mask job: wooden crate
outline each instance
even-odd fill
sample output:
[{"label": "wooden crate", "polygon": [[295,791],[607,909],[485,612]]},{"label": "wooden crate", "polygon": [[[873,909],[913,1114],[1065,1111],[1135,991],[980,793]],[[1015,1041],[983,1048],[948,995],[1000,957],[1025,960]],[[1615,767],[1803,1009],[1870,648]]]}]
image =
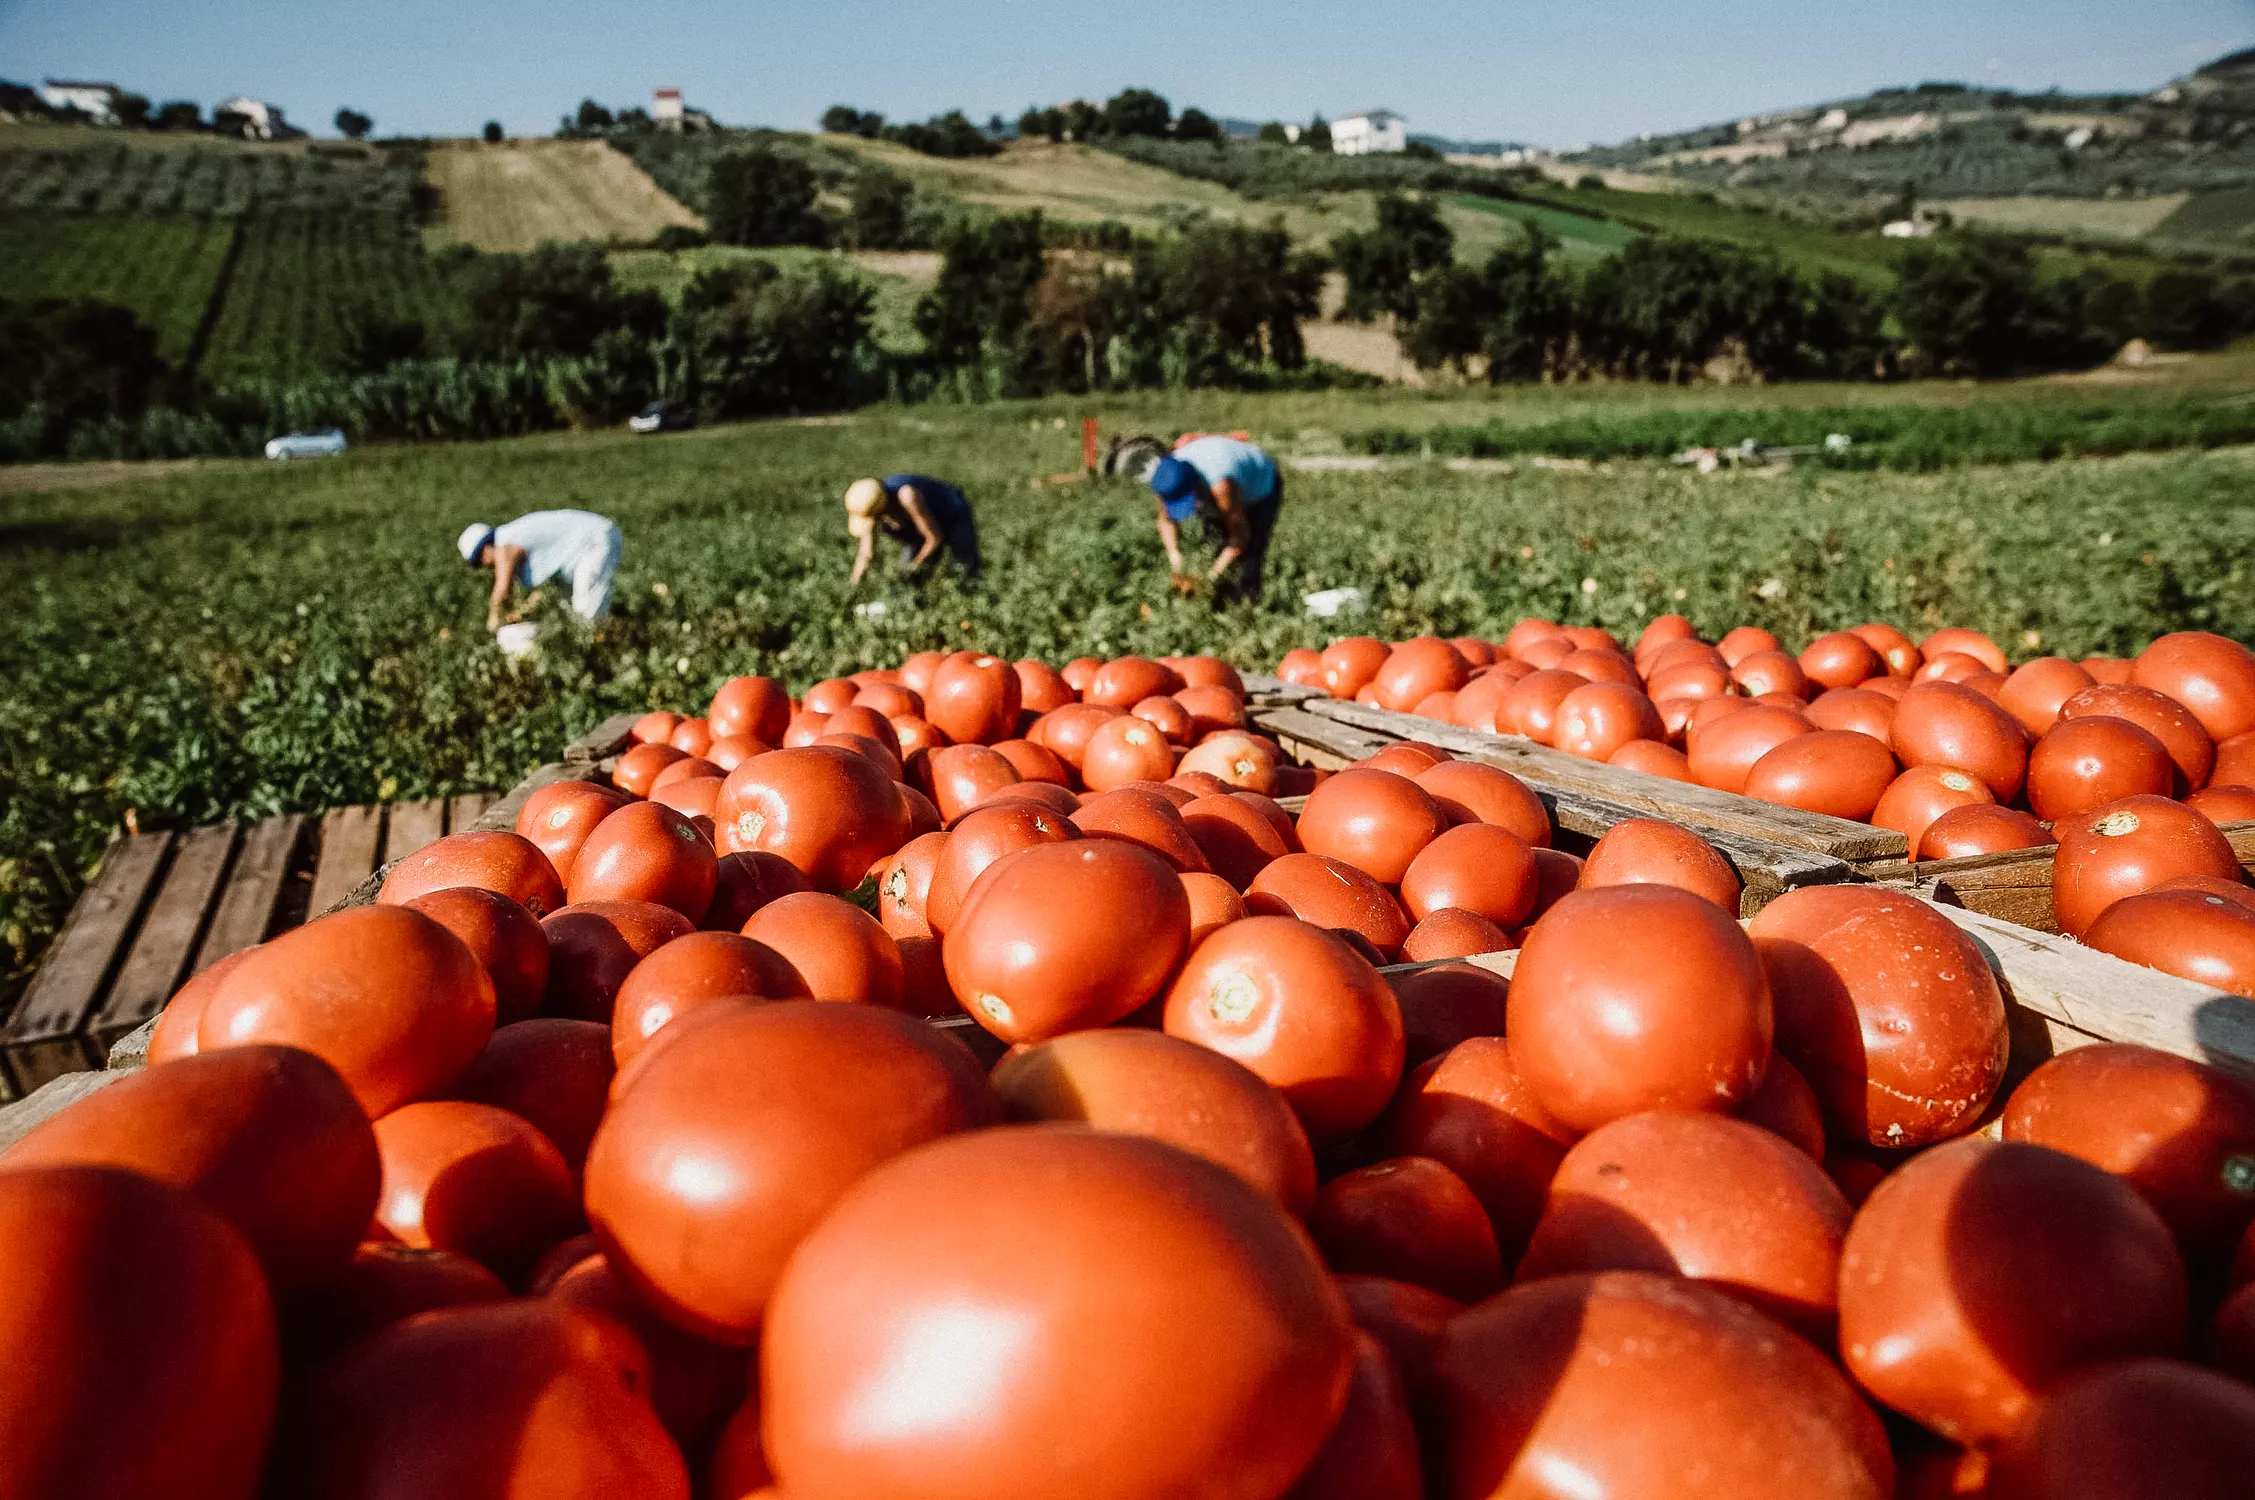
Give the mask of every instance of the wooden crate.
[{"label": "wooden crate", "polygon": [[[1882,863],[1869,867],[1867,877],[1905,888],[1942,903],[1972,911],[2042,933],[2057,934],[2052,898],[2054,848],[2046,847],[1938,861]],[[2220,825],[2245,872],[2255,878],[2255,820]]]}]

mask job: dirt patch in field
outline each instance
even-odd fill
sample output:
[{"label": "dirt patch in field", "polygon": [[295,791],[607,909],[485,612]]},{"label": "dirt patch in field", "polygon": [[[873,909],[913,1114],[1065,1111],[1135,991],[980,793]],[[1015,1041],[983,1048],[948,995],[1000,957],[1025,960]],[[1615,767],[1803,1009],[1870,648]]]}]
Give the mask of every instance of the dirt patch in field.
[{"label": "dirt patch in field", "polygon": [[464,243],[482,251],[527,251],[546,241],[593,241],[609,244],[646,243],[667,226],[703,228],[702,218],[668,194],[628,157],[601,141],[518,140],[495,145],[472,142],[451,143],[430,153],[428,175],[441,194],[441,221],[427,233],[433,247]]},{"label": "dirt patch in field", "polygon": [[16,464],[0,466],[0,495],[92,489],[128,481],[165,477],[240,461],[226,460],[181,459],[150,461],[101,461]]}]

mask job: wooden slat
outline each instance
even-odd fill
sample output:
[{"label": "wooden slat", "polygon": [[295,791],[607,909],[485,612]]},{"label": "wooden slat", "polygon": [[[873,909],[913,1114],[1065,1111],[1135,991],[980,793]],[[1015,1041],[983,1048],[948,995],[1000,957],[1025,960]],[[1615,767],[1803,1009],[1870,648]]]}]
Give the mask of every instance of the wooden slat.
[{"label": "wooden slat", "polygon": [[105,984],[120,965],[134,924],[138,921],[174,835],[168,833],[129,836],[114,842],[105,854],[95,878],[75,904],[0,1037],[14,1091],[28,1093],[48,1077],[92,1063],[79,1039],[87,1020],[97,1009]]},{"label": "wooden slat", "polygon": [[122,1074],[96,1070],[87,1070],[66,1074],[47,1081],[27,1097],[0,1109],[0,1152],[4,1152],[37,1126],[92,1093],[116,1081]]},{"label": "wooden slat", "polygon": [[[1957,859],[1871,868],[1873,878],[1884,877],[1899,867],[1904,873],[1901,881],[1890,881],[1931,899],[2045,933],[2057,933],[2052,894],[2054,846]],[[2255,821],[2220,825],[2244,871],[2255,876]]]},{"label": "wooden slat", "polygon": [[354,891],[377,867],[382,828],[382,809],[378,807],[344,807],[324,814],[320,829],[320,847],[307,911],[314,916],[326,914]]},{"label": "wooden slat", "polygon": [[383,864],[390,865],[443,837],[445,804],[439,801],[393,804],[389,810],[387,831],[384,845]]},{"label": "wooden slat", "polygon": [[633,726],[642,715],[628,711],[607,719],[565,746],[564,761],[575,764],[592,764],[622,750],[630,739]]},{"label": "wooden slat", "polygon": [[457,795],[448,803],[447,830],[449,834],[470,831],[484,813],[497,799],[493,793],[476,792]]},{"label": "wooden slat", "polygon": [[238,832],[231,823],[188,830],[180,835],[168,873],[92,1027],[98,1041],[127,1032],[157,1014],[186,977]]},{"label": "wooden slat", "polygon": [[1903,835],[1897,832],[1582,759],[1517,736],[1484,733],[1410,715],[1327,698],[1309,701],[1305,711],[1404,739],[1419,739],[1510,771],[1525,779],[1596,796],[1699,829],[1734,833],[1851,862],[1902,857],[1907,851]]},{"label": "wooden slat", "polygon": [[1255,726],[1276,736],[1285,752],[1303,763],[1325,770],[1336,770],[1398,742],[1399,736],[1378,733],[1297,707],[1257,710],[1252,716]]},{"label": "wooden slat", "polygon": [[1293,706],[1324,695],[1319,691],[1283,681],[1275,677],[1256,673],[1240,673],[1240,679],[1244,686],[1248,706]]},{"label": "wooden slat", "polygon": [[271,925],[276,902],[306,821],[303,815],[289,814],[261,821],[248,830],[194,965],[197,973],[226,957],[265,941]]}]

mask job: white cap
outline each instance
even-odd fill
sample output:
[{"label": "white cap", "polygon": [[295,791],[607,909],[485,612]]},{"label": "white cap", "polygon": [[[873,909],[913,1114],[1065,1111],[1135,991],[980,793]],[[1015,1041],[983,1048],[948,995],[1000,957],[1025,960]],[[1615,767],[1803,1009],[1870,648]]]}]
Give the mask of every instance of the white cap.
[{"label": "white cap", "polygon": [[480,550],[495,537],[495,527],[485,523],[472,523],[458,537],[457,548],[465,562],[475,564]]}]

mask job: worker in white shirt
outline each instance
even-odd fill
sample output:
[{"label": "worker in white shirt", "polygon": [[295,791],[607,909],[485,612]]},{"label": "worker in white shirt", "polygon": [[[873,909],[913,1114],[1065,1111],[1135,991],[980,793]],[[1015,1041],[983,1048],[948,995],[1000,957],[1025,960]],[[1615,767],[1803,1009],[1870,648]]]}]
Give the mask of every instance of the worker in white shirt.
[{"label": "worker in white shirt", "polygon": [[593,623],[608,616],[611,590],[623,549],[623,536],[615,522],[592,512],[564,509],[531,512],[498,526],[476,522],[462,531],[457,544],[460,555],[472,568],[492,568],[495,575],[489,601],[487,629],[499,631],[514,588],[535,589],[557,577],[568,577],[572,588],[571,609],[582,619]]}]

